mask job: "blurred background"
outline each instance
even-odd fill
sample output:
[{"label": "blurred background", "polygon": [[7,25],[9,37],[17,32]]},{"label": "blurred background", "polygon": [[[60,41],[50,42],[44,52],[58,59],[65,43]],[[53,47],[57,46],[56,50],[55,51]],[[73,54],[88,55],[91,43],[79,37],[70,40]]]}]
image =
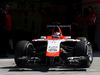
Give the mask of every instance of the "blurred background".
[{"label": "blurred background", "polygon": [[[76,32],[75,31],[75,25],[74,27],[75,22],[75,18],[78,13],[79,12],[82,16],[82,31],[81,36],[87,37],[88,39],[87,22],[85,18],[85,17],[87,14],[87,8],[88,6],[92,6],[94,11],[96,15],[96,23],[95,40],[95,44],[97,45],[97,49],[100,50],[100,32],[100,4],[100,0],[4,0],[0,1],[1,4],[9,4],[10,8],[9,12],[11,16],[12,24],[12,37],[14,46],[15,48],[16,43],[21,40],[30,40],[34,38],[39,37],[42,35],[45,35],[46,29],[46,25],[51,24],[53,23],[51,22],[59,22],[63,25],[72,25],[72,35],[74,38]],[[78,35],[80,35],[79,33]]]}]

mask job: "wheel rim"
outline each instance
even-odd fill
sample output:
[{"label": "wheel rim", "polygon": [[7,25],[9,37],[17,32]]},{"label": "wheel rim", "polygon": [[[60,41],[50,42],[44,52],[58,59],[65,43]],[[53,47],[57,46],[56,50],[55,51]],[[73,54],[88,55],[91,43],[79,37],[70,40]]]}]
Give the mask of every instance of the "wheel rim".
[{"label": "wheel rim", "polygon": [[26,50],[26,55],[29,56],[31,55],[33,50],[34,50],[33,44],[32,43],[28,43],[27,48],[29,50]]},{"label": "wheel rim", "polygon": [[91,45],[88,50],[88,54],[87,52],[89,60],[91,63],[93,59],[93,57]]}]

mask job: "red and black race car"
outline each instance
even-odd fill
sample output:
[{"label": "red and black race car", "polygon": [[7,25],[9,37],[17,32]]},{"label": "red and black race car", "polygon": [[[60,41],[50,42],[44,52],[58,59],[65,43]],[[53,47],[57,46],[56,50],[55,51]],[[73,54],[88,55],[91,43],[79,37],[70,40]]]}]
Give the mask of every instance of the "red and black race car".
[{"label": "red and black race car", "polygon": [[51,36],[41,36],[41,38],[39,39],[34,39],[31,41],[24,41],[26,40],[22,41],[18,42],[18,43],[15,50],[15,62],[18,67],[24,67],[30,65],[34,65],[32,66],[45,64],[48,65],[76,65],[74,66],[85,68],[90,67],[91,63],[92,65],[93,58],[92,47],[90,42],[88,42],[88,40],[84,37],[79,37],[76,39],[72,39],[71,36],[63,36],[62,32],[63,30],[61,32],[61,28],[69,28],[70,34],[71,32],[71,26],[69,25],[58,25],[60,26],[54,25],[48,25],[48,28],[53,28],[52,31],[52,32]]}]

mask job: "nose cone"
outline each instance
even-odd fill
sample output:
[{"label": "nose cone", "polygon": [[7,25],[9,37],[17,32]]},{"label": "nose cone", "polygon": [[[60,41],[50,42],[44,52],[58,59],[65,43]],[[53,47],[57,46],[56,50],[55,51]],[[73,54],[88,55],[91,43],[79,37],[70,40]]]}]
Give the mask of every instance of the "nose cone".
[{"label": "nose cone", "polygon": [[48,52],[47,50],[46,55],[46,56],[51,57],[55,57],[60,55],[60,52]]}]

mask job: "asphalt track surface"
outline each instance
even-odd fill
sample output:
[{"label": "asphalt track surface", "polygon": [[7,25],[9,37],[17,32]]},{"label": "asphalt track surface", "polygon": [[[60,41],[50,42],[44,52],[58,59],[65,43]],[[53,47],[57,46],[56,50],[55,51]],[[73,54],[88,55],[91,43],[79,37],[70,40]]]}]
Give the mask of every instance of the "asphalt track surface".
[{"label": "asphalt track surface", "polygon": [[100,51],[96,51],[95,53],[94,51],[94,57],[93,62],[90,68],[71,68],[65,67],[55,66],[57,67],[53,66],[52,67],[48,66],[50,67],[46,66],[42,66],[29,68],[20,68],[16,67],[16,65],[14,61],[13,56],[9,56],[9,58],[0,58],[0,75],[100,75]]}]

